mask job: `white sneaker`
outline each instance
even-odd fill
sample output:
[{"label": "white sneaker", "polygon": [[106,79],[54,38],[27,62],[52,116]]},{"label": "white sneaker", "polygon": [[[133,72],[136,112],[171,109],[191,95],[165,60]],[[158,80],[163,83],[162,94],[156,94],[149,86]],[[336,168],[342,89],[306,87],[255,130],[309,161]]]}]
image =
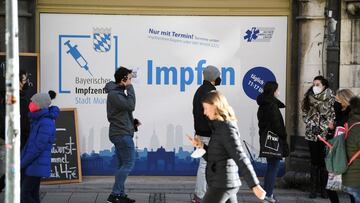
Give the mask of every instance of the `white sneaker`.
[{"label": "white sneaker", "polygon": [[263,203],[274,203],[278,201],[273,197],[273,195],[269,197],[265,196],[264,201],[263,199]]}]

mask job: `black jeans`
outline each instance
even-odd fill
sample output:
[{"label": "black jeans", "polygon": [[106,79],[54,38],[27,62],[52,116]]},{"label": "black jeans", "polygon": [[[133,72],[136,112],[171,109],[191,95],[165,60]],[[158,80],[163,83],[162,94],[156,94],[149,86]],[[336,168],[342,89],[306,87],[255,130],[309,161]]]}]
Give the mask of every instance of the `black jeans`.
[{"label": "black jeans", "polygon": [[237,203],[237,192],[239,191],[239,187],[233,188],[222,188],[208,187],[208,188],[204,197],[202,203]]},{"label": "black jeans", "polygon": [[5,187],[5,175],[3,175],[2,177],[1,175],[0,182],[0,194],[2,191]]},{"label": "black jeans", "polygon": [[38,177],[22,175],[21,184],[21,202],[24,203],[40,203],[40,197],[39,193],[40,187],[40,179],[42,178]]},{"label": "black jeans", "polygon": [[326,156],[325,148],[325,144],[321,141],[319,140],[315,142],[313,141],[308,141],[309,148],[310,152],[311,164],[318,167],[325,167],[325,154]]}]

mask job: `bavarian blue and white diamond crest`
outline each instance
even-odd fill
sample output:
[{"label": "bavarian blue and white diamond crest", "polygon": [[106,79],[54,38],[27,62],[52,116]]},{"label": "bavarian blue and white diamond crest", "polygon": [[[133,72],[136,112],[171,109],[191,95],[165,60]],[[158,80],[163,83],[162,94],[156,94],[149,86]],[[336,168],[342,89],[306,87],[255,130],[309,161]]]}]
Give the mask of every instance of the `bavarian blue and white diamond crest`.
[{"label": "bavarian blue and white diamond crest", "polygon": [[93,34],[93,47],[96,52],[108,52],[111,48],[111,33],[105,33],[97,32]]}]

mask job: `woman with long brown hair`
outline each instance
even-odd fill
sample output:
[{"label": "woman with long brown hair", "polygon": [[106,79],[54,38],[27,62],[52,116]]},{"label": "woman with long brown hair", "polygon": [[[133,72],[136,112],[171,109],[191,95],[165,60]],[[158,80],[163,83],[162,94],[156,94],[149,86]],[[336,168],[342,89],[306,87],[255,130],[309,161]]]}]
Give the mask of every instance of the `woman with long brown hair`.
[{"label": "woman with long brown hair", "polygon": [[320,189],[320,194],[322,198],[328,198],[325,187],[326,187],[328,175],[325,166],[325,144],[321,141],[320,141],[318,136],[325,138],[329,131],[329,125],[334,122],[335,114],[333,106],[335,101],[335,97],[332,91],[329,87],[328,81],[322,76],[316,76],[313,80],[313,84],[306,93],[302,103],[303,118],[306,126],[305,138],[308,142],[311,160],[310,175],[310,191],[309,198],[317,198],[317,190]]}]

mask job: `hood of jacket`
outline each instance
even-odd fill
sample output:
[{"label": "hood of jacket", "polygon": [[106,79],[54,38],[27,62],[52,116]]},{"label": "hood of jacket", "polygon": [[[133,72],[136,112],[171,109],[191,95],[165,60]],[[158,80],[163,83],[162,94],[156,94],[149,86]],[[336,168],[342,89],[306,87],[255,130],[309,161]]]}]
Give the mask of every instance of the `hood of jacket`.
[{"label": "hood of jacket", "polygon": [[261,94],[257,97],[256,101],[259,106],[266,105],[274,103],[279,107],[277,108],[284,108],[286,107],[284,103],[283,103],[275,97],[274,96],[270,96],[262,94]]},{"label": "hood of jacket", "polygon": [[29,118],[32,120],[38,120],[43,117],[47,117],[51,119],[56,119],[58,117],[60,110],[57,106],[50,106],[49,108],[45,108],[40,110],[36,112],[29,112]]}]

